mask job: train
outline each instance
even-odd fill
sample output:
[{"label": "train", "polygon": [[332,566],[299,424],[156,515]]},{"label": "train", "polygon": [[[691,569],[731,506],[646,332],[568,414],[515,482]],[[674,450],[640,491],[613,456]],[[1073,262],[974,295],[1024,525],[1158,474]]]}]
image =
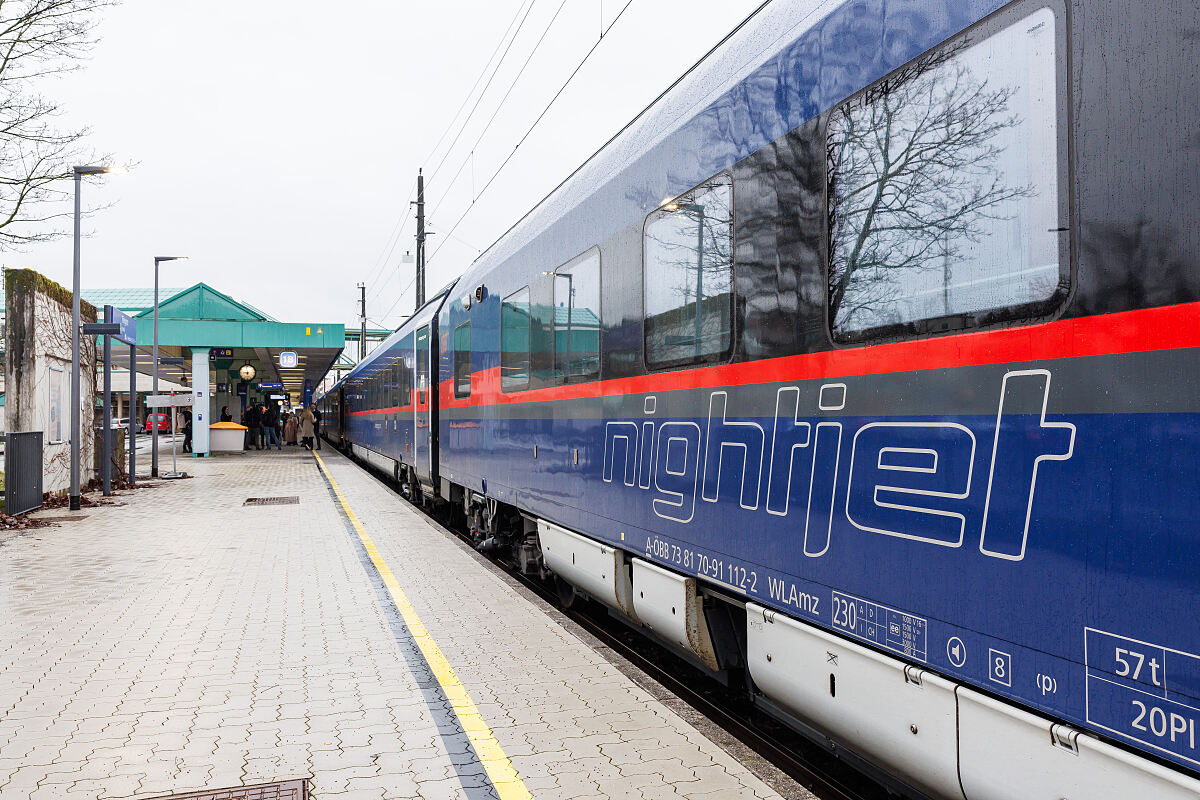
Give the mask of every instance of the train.
[{"label": "train", "polygon": [[1159,0],[774,0],[761,7],[318,400],[328,440],[396,480],[413,500],[458,515],[482,549],[503,551],[526,572],[554,577],[564,601],[592,600],[721,680],[745,687],[758,706],[920,798],[1200,798],[1200,140],[1197,133],[1200,5]]}]

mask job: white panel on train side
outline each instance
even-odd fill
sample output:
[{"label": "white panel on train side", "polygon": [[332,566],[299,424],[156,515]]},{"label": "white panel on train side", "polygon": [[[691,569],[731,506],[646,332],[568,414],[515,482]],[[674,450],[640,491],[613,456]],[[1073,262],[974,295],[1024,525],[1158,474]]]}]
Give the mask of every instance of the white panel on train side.
[{"label": "white panel on train side", "polygon": [[1132,800],[1137,797],[1158,800],[1196,800],[1200,795],[1200,782],[1107,744],[1087,734],[1062,726],[961,686],[958,690],[961,781],[968,800],[1058,800],[1062,798],[1094,800]]},{"label": "white panel on train side", "polygon": [[390,457],[384,456],[370,449],[357,444],[351,444],[353,454],[377,469],[384,472],[389,475],[392,474],[396,461]]},{"label": "white panel on train side", "polygon": [[696,579],[674,573],[637,558],[633,558],[633,605],[641,622],[661,637],[692,653],[711,669],[717,671],[719,666],[703,611],[703,598],[696,593]]},{"label": "white panel on train side", "polygon": [[598,601],[627,615],[636,621],[637,617],[632,600],[632,587],[622,551],[582,536],[543,520],[538,520],[539,541],[546,565],[561,578]]},{"label": "white panel on train side", "polygon": [[832,635],[751,603],[746,603],[748,668],[759,689],[784,709],[918,789],[938,798],[963,798],[958,773],[955,684]]}]

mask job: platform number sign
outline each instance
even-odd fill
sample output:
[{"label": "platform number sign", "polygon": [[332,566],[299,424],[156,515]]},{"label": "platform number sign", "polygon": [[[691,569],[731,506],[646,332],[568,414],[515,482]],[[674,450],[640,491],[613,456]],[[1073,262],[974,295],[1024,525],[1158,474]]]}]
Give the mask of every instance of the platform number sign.
[{"label": "platform number sign", "polygon": [[282,351],[279,355],[279,364],[281,368],[288,369],[296,368],[298,364],[298,357],[296,352],[292,351]]}]

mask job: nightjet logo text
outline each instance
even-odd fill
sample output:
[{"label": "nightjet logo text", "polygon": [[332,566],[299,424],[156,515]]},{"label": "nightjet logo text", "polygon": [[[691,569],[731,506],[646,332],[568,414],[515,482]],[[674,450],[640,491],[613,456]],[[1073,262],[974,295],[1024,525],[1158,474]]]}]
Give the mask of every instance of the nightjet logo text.
[{"label": "nightjet logo text", "polygon": [[[962,547],[967,537],[967,510],[983,496],[982,522],[974,526],[980,552],[994,558],[1017,561],[1024,559],[1041,464],[1072,458],[1076,430],[1074,424],[1045,420],[1052,374],[1044,369],[1005,373],[1000,386],[994,429],[982,441],[968,426],[952,422],[867,422],[851,432],[836,418],[810,416],[815,411],[837,411],[845,407],[846,385],[829,383],[821,389],[816,409],[801,408],[801,387],[791,385],[777,390],[774,420],[730,420],[728,391],[710,392],[706,421],[667,420],[615,421],[606,424],[603,480],[650,492],[652,513],[663,519],[691,525],[703,503],[737,503],[743,510],[796,518],[803,528],[803,552],[817,558],[830,550],[834,519],[840,513],[858,530],[949,547]],[[647,418],[655,414],[655,397],[645,398]],[[990,448],[990,457],[977,463],[978,448]]]}]

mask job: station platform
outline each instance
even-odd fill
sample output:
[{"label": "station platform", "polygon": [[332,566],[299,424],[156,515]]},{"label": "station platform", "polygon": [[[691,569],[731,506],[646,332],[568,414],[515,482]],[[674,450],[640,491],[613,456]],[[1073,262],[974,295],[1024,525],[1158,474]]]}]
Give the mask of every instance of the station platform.
[{"label": "station platform", "polygon": [[[0,799],[144,798],[308,778],[308,796],[320,800],[390,800],[394,798],[796,798],[812,796],[712,734],[609,659],[557,613],[411,507],[376,478],[328,447],[316,454],[289,448],[187,462],[190,478],[121,493],[112,505],[45,511],[34,516],[66,518],[52,527],[0,534]],[[267,504],[245,504],[249,498],[271,498]]]}]

